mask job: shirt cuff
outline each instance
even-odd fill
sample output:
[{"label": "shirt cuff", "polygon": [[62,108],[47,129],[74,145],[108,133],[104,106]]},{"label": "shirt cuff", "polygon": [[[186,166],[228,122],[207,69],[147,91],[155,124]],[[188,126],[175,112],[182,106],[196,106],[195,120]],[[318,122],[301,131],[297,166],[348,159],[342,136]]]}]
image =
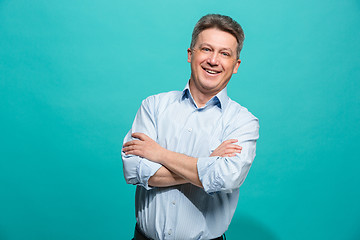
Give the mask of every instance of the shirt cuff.
[{"label": "shirt cuff", "polygon": [[215,162],[221,157],[202,157],[198,158],[197,167],[199,178],[204,188],[205,192],[210,193],[218,191],[223,186],[222,179],[219,175],[218,177],[218,171],[216,171],[216,166]]},{"label": "shirt cuff", "polygon": [[159,169],[162,165],[161,164],[150,161],[144,158],[140,158],[140,161],[137,167],[137,177],[141,185],[147,190],[149,190],[153,188],[148,185],[148,181],[150,177],[154,175]]}]

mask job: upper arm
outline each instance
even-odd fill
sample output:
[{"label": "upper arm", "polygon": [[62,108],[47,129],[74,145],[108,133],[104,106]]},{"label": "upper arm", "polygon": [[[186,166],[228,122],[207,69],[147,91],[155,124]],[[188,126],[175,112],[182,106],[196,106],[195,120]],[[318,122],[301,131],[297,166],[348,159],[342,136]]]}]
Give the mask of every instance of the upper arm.
[{"label": "upper arm", "polygon": [[[123,170],[125,179],[127,183],[132,184],[137,184],[142,186],[148,189],[148,180],[161,166],[160,164],[152,162],[144,158],[138,156],[132,155],[126,155],[122,151]],[[143,101],[135,117],[132,127],[125,137],[124,139],[124,143],[133,140],[131,135],[135,132],[139,132],[143,133],[147,135],[151,138],[155,140],[157,139],[156,125],[155,110],[156,112],[155,103],[155,99],[153,95]]]},{"label": "upper arm", "polygon": [[241,145],[242,149],[241,153],[237,153],[235,157],[207,157],[199,158],[197,163],[199,178],[203,185],[206,192],[229,191],[239,188],[245,179],[256,154],[256,142],[259,137],[259,125],[258,120],[254,117],[245,123],[236,125],[236,122],[227,128],[224,134],[224,140],[232,139],[236,139],[239,141],[235,144]]}]

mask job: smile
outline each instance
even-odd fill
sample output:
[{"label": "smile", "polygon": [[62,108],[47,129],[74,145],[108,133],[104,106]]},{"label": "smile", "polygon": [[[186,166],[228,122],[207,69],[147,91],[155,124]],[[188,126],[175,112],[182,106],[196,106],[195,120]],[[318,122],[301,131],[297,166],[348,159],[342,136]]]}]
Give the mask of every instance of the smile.
[{"label": "smile", "polygon": [[212,75],[215,75],[221,73],[221,71],[218,71],[210,69],[203,68],[203,70]]}]

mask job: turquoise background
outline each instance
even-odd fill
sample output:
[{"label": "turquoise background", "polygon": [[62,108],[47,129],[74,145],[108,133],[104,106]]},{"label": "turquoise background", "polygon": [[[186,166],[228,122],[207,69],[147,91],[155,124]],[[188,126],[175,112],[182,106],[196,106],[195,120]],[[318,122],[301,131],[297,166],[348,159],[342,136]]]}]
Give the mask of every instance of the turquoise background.
[{"label": "turquoise background", "polygon": [[123,177],[120,153],[123,138],[130,127],[142,99],[160,92],[183,89],[189,77],[190,71],[186,53],[194,24],[202,16],[208,13],[228,14],[242,24],[246,35],[239,71],[229,83],[229,96],[245,106],[260,119],[260,137],[255,161],[243,186],[237,210],[227,233],[228,239],[282,240],[293,239],[360,239],[360,164],[359,143],[360,101],[360,2],[356,0],[314,1],[266,1],[262,0],[246,1],[158,1],[80,1],[76,0],[50,1],[0,0],[0,228],[0,240],[131,239],[134,226],[134,186],[126,185]]}]

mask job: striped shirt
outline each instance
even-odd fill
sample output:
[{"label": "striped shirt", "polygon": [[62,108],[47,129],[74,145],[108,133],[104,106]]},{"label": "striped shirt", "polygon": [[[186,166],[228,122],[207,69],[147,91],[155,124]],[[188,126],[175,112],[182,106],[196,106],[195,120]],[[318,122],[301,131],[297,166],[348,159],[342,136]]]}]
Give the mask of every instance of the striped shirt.
[{"label": "striped shirt", "polygon": [[[127,183],[137,185],[135,200],[136,218],[139,227],[149,238],[158,239],[177,239],[181,240],[190,239],[211,239],[221,236],[228,228],[236,208],[239,195],[239,188],[244,181],[255,156],[256,142],[259,136],[259,126],[258,119],[251,114],[248,110],[230,99],[225,88],[215,96],[203,108],[198,108],[190,93],[189,85],[182,91],[174,91],[151,96],[144,100],[137,113],[131,129],[124,139],[124,143],[134,139],[130,135],[135,132],[140,132],[146,134],[166,149],[198,158],[197,167],[199,178],[204,188],[200,188],[191,184],[186,184],[170,187],[149,187],[148,180],[162,165],[137,156],[122,154],[124,175]],[[233,157],[208,157],[224,140],[237,139],[237,144],[242,146],[242,152]]]}]

